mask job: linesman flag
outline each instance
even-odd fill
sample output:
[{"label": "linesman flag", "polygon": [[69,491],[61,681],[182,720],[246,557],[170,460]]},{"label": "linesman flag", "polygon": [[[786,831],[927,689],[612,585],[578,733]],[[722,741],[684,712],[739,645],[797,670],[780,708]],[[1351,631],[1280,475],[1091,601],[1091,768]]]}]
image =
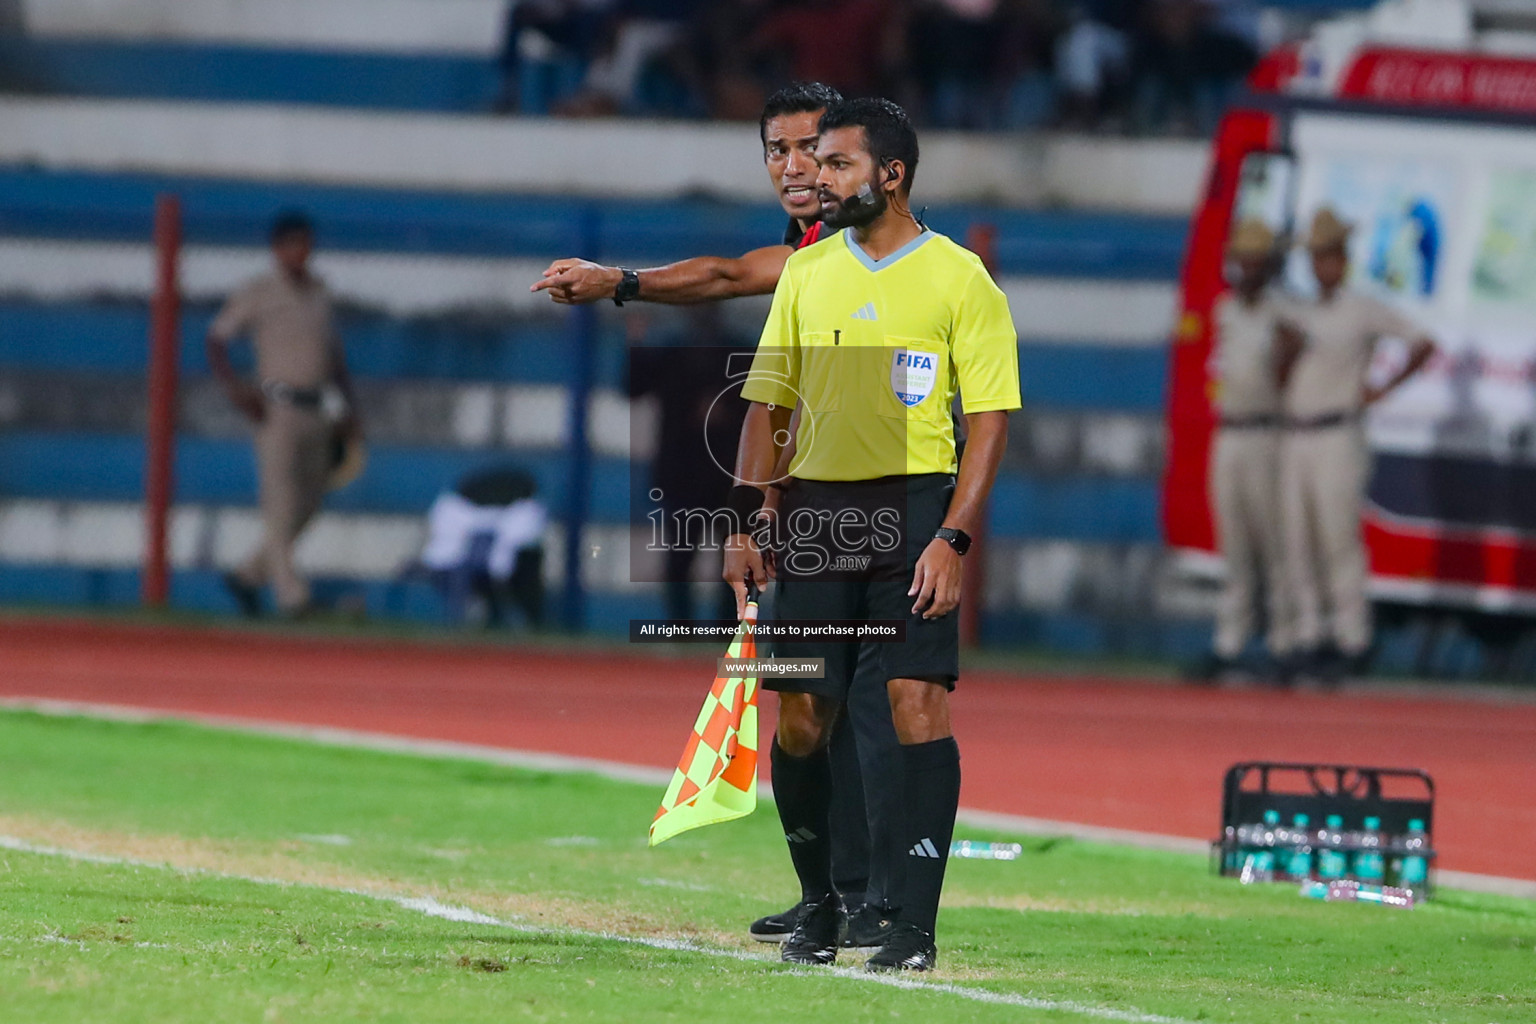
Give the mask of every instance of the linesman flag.
[{"label": "linesman flag", "polygon": [[[684,831],[749,815],[755,809],[758,754],[757,677],[720,673],[705,700],[665,796],[650,827],[649,846],[655,846]],[[728,658],[756,658],[756,645],[754,633],[758,612],[756,588],[749,585],[749,597],[744,616],[726,654]]]}]

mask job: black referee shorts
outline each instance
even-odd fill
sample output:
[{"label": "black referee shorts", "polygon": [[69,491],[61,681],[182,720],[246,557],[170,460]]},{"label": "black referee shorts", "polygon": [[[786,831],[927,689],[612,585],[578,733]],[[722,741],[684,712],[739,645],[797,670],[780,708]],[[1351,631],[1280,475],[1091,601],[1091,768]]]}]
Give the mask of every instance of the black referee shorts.
[{"label": "black referee shorts", "polygon": [[[916,599],[908,594],[917,561],[946,517],[955,482],[949,474],[929,474],[844,482],[793,480],[781,503],[775,550],[777,569],[774,620],[855,622],[896,619],[906,624],[903,641],[873,642],[883,679],[912,678],[931,680],[953,690],[958,676],[958,615],[954,612],[928,621],[910,611]],[[770,645],[775,658],[825,658],[824,678],[763,679],[764,689],[812,693],[844,702],[853,680],[860,644],[819,640],[795,641],[776,639]]]}]

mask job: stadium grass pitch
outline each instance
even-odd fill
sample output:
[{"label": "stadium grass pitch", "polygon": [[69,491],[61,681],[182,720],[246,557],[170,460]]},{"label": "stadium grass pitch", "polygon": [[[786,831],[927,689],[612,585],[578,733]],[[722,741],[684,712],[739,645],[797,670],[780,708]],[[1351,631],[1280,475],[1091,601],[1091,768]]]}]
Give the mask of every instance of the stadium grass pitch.
[{"label": "stadium grass pitch", "polygon": [[791,900],[792,883],[772,809],[647,850],[644,837],[660,788],[581,775],[511,769],[470,761],[384,753],[169,723],[132,723],[6,711],[0,726],[0,1018],[26,1022],[623,1020],[842,1021],[1368,1021],[1527,1022],[1536,1020],[1536,902],[1452,892],[1413,912],[1303,901],[1288,885],[1248,889],[1212,876],[1200,857],[1030,837],[1018,862],[953,861],[941,920],[940,971],[914,980],[786,968],[744,934],[746,922]]}]

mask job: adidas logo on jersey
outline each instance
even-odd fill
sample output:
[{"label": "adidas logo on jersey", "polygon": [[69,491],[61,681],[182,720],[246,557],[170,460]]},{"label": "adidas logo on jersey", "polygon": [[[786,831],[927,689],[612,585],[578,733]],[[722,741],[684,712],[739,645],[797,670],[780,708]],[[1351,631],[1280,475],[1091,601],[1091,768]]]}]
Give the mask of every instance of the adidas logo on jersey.
[{"label": "adidas logo on jersey", "polygon": [[784,836],[788,842],[793,844],[809,842],[818,838],[816,834],[807,828],[801,827],[793,833],[788,833]]},{"label": "adidas logo on jersey", "polygon": [[925,837],[909,851],[909,856],[924,858],[939,859],[940,855],[937,849],[930,838]]},{"label": "adidas logo on jersey", "polygon": [[873,302],[869,302],[858,310],[851,314],[851,318],[869,321],[877,321],[878,317]]}]

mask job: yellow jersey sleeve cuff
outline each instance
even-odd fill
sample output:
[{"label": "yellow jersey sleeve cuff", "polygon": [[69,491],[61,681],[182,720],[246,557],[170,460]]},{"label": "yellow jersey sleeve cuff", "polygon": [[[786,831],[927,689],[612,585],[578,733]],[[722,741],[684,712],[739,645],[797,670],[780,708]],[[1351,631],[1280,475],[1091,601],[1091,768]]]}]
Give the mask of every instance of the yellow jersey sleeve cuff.
[{"label": "yellow jersey sleeve cuff", "polygon": [[1021,400],[1017,397],[1009,398],[980,399],[973,402],[965,401],[962,396],[962,409],[965,414],[970,414],[997,411],[1011,412],[1022,408]]},{"label": "yellow jersey sleeve cuff", "polygon": [[748,380],[741,389],[741,397],[748,401],[793,408],[797,401],[797,396],[793,389],[781,384],[759,378]]}]

